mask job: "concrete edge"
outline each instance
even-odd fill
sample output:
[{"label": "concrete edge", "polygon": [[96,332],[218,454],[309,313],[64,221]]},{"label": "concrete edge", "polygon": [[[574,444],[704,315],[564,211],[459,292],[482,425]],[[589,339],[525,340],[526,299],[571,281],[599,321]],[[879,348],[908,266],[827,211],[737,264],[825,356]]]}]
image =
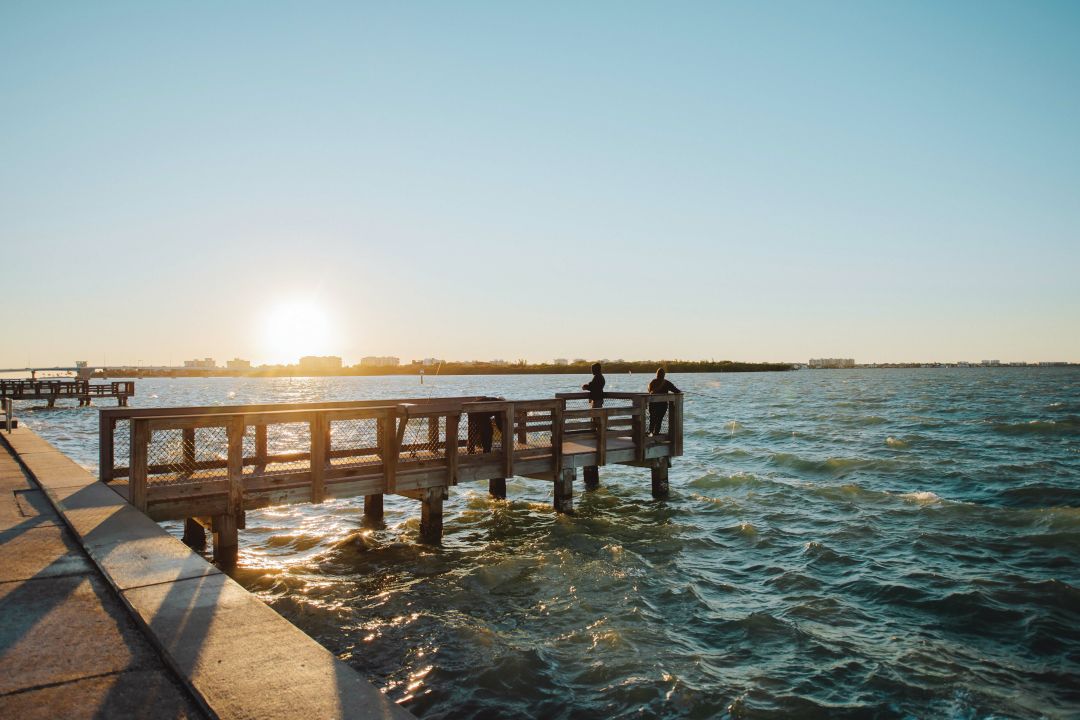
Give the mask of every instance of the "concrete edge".
[{"label": "concrete edge", "polygon": [[[138,626],[199,707],[211,717],[279,717],[293,720],[301,710],[301,715],[362,720],[405,720],[416,717],[390,700],[367,680],[252,594],[134,508],[117,493],[79,466],[82,477],[73,478],[70,466],[64,468],[64,478],[58,483],[43,482],[33,468],[36,455],[53,451],[75,466],[72,460],[24,425],[10,434],[0,430],[0,441],[34,482]],[[162,562],[155,563],[145,553],[147,540],[175,561],[170,578],[162,580]],[[105,545],[93,542],[93,533],[120,515],[125,516],[119,526],[108,528],[113,541]],[[86,492],[104,501],[81,504],[72,498]],[[178,611],[167,606],[174,589],[184,604]],[[213,586],[213,595],[199,595],[191,589]],[[122,556],[128,548],[134,548],[127,559]]]}]

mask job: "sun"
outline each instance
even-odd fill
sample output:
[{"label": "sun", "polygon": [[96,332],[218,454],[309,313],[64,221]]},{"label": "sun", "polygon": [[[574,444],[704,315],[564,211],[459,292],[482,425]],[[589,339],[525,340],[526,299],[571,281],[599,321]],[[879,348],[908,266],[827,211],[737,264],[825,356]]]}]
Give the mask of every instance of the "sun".
[{"label": "sun", "polygon": [[285,364],[297,362],[301,356],[329,354],[332,340],[332,323],[328,314],[318,301],[307,299],[295,299],[272,306],[263,318],[261,334],[261,343],[267,362]]}]

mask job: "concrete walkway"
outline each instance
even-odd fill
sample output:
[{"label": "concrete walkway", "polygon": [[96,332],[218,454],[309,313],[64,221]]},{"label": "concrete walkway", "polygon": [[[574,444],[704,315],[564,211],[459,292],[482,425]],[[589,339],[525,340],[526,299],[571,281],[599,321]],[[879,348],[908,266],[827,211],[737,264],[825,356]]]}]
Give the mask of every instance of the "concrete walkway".
[{"label": "concrete walkway", "polygon": [[0,682],[0,717],[99,717],[340,718],[405,720],[414,717],[386,698],[361,676],[172,536],[29,429],[0,434]]},{"label": "concrete walkway", "polygon": [[28,478],[7,447],[0,448],[0,718],[206,718],[161,659],[53,509],[43,492]]}]

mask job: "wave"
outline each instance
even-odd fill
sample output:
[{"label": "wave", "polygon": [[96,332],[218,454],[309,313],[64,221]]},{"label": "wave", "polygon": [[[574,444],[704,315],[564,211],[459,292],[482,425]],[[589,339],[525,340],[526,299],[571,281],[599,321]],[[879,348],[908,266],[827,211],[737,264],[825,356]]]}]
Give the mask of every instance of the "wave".
[{"label": "wave", "polygon": [[898,449],[903,449],[909,447],[909,442],[890,436],[886,438],[885,443],[887,446]]},{"label": "wave", "polygon": [[993,431],[1004,434],[1015,435],[1080,435],[1080,417],[1069,416],[1058,420],[1034,420],[1024,423],[1008,423],[996,422],[991,425]]},{"label": "wave", "polygon": [[896,466],[896,460],[886,459],[833,457],[822,460],[813,460],[789,453],[775,453],[770,456],[770,460],[775,464],[801,472],[827,475],[837,477],[856,471],[867,470],[893,470]]}]

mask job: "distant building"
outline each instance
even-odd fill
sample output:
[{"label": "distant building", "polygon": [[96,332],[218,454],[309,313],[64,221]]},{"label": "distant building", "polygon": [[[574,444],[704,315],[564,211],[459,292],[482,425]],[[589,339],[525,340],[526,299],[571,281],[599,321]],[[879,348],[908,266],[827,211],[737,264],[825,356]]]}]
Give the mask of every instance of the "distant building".
[{"label": "distant building", "polygon": [[583,365],[588,364],[588,360],[581,358],[577,358],[573,360],[573,364],[576,365]]},{"label": "distant building", "polygon": [[217,369],[216,361],[208,357],[203,359],[184,360],[184,368],[191,369]]},{"label": "distant building", "polygon": [[300,358],[299,363],[300,370],[311,372],[324,372],[338,370],[342,369],[342,359],[337,356],[305,356]]},{"label": "distant building", "polygon": [[493,359],[488,362],[489,365],[498,366],[505,366],[509,364],[508,362],[502,359]]},{"label": "distant building", "polygon": [[397,357],[387,356],[366,356],[360,360],[360,365],[364,367],[394,367],[399,366],[401,360]]},{"label": "distant building", "polygon": [[1059,361],[1040,361],[1038,364],[1039,367],[1064,367],[1069,365],[1069,362]]},{"label": "distant building", "polygon": [[810,369],[829,369],[854,368],[855,364],[854,359],[848,358],[819,358],[817,359],[810,359],[808,365]]},{"label": "distant building", "polygon": [[993,367],[1001,365],[1000,361],[995,359],[996,360],[982,360],[981,365],[985,367]]},{"label": "distant building", "polygon": [[249,360],[235,358],[226,362],[226,367],[230,370],[250,370],[252,366]]},{"label": "distant building", "polygon": [[421,362],[422,365],[427,366],[433,366],[437,365],[442,364],[443,360],[436,358],[424,358]]},{"label": "distant building", "polygon": [[557,358],[552,362],[556,366],[569,366],[569,361],[565,358]]}]

